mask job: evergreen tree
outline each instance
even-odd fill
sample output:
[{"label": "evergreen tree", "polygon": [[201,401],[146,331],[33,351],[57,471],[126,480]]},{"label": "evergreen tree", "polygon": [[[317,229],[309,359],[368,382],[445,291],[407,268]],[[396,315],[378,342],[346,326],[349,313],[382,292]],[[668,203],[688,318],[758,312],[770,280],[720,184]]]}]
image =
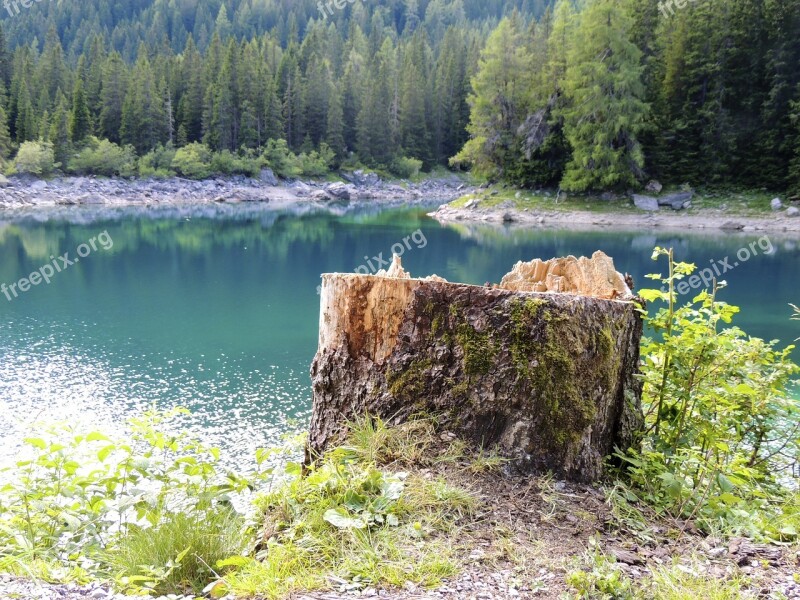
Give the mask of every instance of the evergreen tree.
[{"label": "evergreen tree", "polygon": [[72,146],[70,138],[69,127],[70,112],[66,96],[59,90],[56,96],[56,105],[51,122],[49,139],[53,144],[54,153],[56,162],[65,167],[68,163],[72,152]]},{"label": "evergreen tree", "polygon": [[0,105],[0,163],[1,163],[8,159],[12,150],[12,140],[9,132],[7,115],[4,108]]},{"label": "evergreen tree", "polygon": [[73,103],[69,121],[69,128],[70,138],[74,144],[79,144],[85,140],[92,132],[91,117],[84,90],[84,85],[82,80],[79,76],[76,81],[75,88],[73,94]]},{"label": "evergreen tree", "polygon": [[342,95],[340,91],[334,87],[330,99],[326,121],[326,127],[325,142],[334,153],[337,159],[340,160],[344,158],[346,149],[344,137],[344,125],[343,121],[344,117],[342,99]]},{"label": "evergreen tree", "polygon": [[103,67],[103,78],[101,96],[101,110],[99,118],[99,132],[101,136],[115,143],[119,143],[122,117],[122,109],[127,90],[127,69],[119,53],[113,52],[107,58]]},{"label": "evergreen tree", "polygon": [[643,129],[649,106],[644,101],[644,88],[642,82],[641,52],[630,39],[632,21],[626,1],[610,0],[594,0],[581,13],[574,43],[570,46],[564,91],[570,103],[560,111],[564,121],[564,131],[572,150],[571,159],[567,166],[562,185],[564,189],[578,191],[619,188],[636,185],[643,175],[644,157],[638,136]]}]

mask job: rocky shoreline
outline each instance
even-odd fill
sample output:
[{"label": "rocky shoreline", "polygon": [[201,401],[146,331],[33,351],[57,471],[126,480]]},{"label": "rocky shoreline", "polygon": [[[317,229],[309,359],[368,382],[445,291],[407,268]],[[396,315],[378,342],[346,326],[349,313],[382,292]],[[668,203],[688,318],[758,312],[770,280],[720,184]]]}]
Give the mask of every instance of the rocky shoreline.
[{"label": "rocky shoreline", "polygon": [[255,203],[271,203],[284,204],[306,201],[325,202],[347,200],[400,201],[415,203],[432,199],[452,200],[466,190],[463,181],[459,177],[430,178],[418,183],[381,181],[376,175],[357,171],[344,175],[346,181],[280,181],[266,168],[259,179],[240,176],[221,177],[198,181],[179,178],[160,179],[73,177],[62,177],[46,180],[23,176],[14,176],[0,180],[0,215],[5,210],[66,206],[149,206],[211,203],[224,204]]},{"label": "rocky shoreline", "polygon": [[444,225],[462,222],[495,224],[496,225],[546,228],[567,226],[571,229],[656,229],[681,231],[689,229],[696,230],[719,230],[729,232],[749,232],[760,231],[774,233],[800,233],[800,217],[783,212],[762,216],[743,215],[724,211],[692,209],[676,212],[672,211],[633,213],[619,212],[608,213],[574,210],[552,210],[518,209],[512,206],[501,205],[485,208],[475,205],[459,208],[445,204],[428,215]]}]

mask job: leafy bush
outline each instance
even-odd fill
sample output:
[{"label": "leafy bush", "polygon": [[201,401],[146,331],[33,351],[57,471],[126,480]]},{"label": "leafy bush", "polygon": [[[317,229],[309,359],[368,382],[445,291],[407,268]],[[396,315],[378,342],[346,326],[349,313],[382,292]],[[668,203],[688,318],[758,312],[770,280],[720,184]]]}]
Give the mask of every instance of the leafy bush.
[{"label": "leafy bush", "polygon": [[[136,554],[143,558],[143,551],[137,549],[143,536],[184,529],[187,519],[219,525],[220,543],[230,539],[227,520],[215,521],[213,515],[229,513],[229,493],[246,490],[249,482],[233,474],[223,475],[216,470],[220,452],[183,436],[166,433],[167,421],[182,411],[167,413],[150,412],[131,422],[132,433],[129,440],[115,441],[100,432],[78,434],[67,427],[51,430],[42,436],[25,439],[31,456],[16,463],[15,468],[6,469],[8,483],[0,488],[0,557],[11,556],[23,561],[40,561],[61,568],[101,569],[126,562],[124,557]],[[157,588],[175,573],[190,568],[197,556],[208,562],[201,551],[213,547],[196,532],[191,540],[194,555],[181,563],[177,552],[165,563],[143,563],[138,578],[120,580],[123,586],[134,584]],[[176,548],[164,545],[151,551],[153,560]]]},{"label": "leafy bush", "polygon": [[176,170],[180,175],[192,179],[203,179],[209,177],[212,173],[212,166],[213,154],[211,150],[203,144],[195,142],[181,148],[177,150],[171,164],[172,169]]},{"label": "leafy bush", "polygon": [[423,164],[421,160],[407,157],[396,157],[392,162],[389,169],[392,174],[404,179],[409,179],[415,177],[419,174]]},{"label": "leafy bush", "polygon": [[53,143],[41,141],[35,142],[29,141],[22,143],[20,147],[14,162],[14,171],[23,174],[39,175],[46,176],[51,174],[60,165],[55,162]]},{"label": "leafy bush", "polygon": [[[352,589],[380,584],[401,585],[407,581],[432,585],[455,570],[445,547],[427,538],[450,527],[461,515],[472,512],[476,500],[467,492],[437,480],[382,469],[373,461],[424,456],[434,436],[432,427],[413,423],[390,430],[378,420],[354,424],[350,445],[331,451],[305,473],[298,462],[285,462],[300,451],[296,446],[256,452],[257,471],[247,478],[219,469],[219,451],[179,434],[171,433],[170,420],[183,411],[150,412],[132,421],[129,439],[115,441],[100,432],[80,434],[65,426],[25,440],[30,455],[2,474],[7,483],[0,488],[0,565],[29,576],[34,572],[47,579],[109,577],[125,592],[147,591],[159,594],[207,591],[214,598],[231,591],[275,599],[295,590],[309,590],[324,586],[332,579],[346,579]],[[257,486],[267,489],[256,503],[261,530],[258,538],[231,501]],[[280,459],[286,468],[273,474],[273,467]]]},{"label": "leafy bush", "polygon": [[211,170],[215,173],[228,175],[241,174],[251,177],[256,177],[260,172],[261,165],[258,159],[252,156],[248,156],[240,157],[227,150],[214,153],[211,163]]},{"label": "leafy bush", "polygon": [[93,136],[88,139],[86,146],[70,160],[67,169],[70,173],[83,174],[91,174],[105,176],[130,176],[136,173],[136,155],[132,146],[121,147],[105,139],[101,140]]},{"label": "leafy bush", "polygon": [[288,147],[286,140],[280,139],[278,140],[270,139],[265,146],[262,156],[266,163],[279,177],[286,178],[296,178],[302,174],[302,167],[298,158],[291,151]]},{"label": "leafy bush", "polygon": [[143,177],[148,177],[167,178],[176,174],[172,169],[172,163],[176,154],[175,148],[170,144],[163,146],[159,144],[156,148],[152,150],[140,158],[138,166],[139,175]]},{"label": "leafy bush", "polygon": [[323,177],[328,174],[335,159],[335,154],[324,142],[320,147],[320,151],[312,151],[308,153],[302,153],[298,158],[299,163],[302,175],[309,177]]},{"label": "leafy bush", "polygon": [[645,322],[660,339],[645,339],[642,347],[645,409],[647,429],[641,453],[631,451],[622,455],[632,480],[643,500],[672,516],[695,519],[707,530],[723,527],[750,534],[781,538],[795,538],[799,533],[785,518],[781,505],[786,506],[787,494],[779,480],[800,454],[798,436],[800,407],[788,390],[793,376],[800,370],[790,359],[792,347],[779,351],[774,343],[752,338],[736,327],[726,327],[739,309],[716,299],[720,284],[710,291],[703,291],[691,302],[678,307],[675,283],[692,274],[696,266],[674,261],[672,251],[657,248],[652,258],[668,256],[669,276],[651,275],[665,286],[660,290],[641,290],[640,295],[648,301],[662,301],[666,304]]}]

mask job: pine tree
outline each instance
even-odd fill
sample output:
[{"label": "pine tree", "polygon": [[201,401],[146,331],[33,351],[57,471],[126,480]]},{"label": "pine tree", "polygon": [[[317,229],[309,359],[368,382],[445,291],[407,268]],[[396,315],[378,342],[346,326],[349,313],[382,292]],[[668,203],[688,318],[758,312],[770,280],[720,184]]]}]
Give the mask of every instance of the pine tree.
[{"label": "pine tree", "polygon": [[415,35],[405,53],[401,70],[399,118],[400,122],[400,141],[404,153],[408,156],[422,160],[426,166],[431,166],[432,158],[430,151],[430,139],[427,118],[428,112],[426,104],[426,74],[423,70],[426,63],[426,46],[423,34],[419,30]]},{"label": "pine tree", "polygon": [[73,94],[73,103],[69,121],[69,128],[70,138],[74,144],[78,145],[84,141],[92,132],[91,117],[84,90],[84,85],[82,80],[79,76],[76,81],[75,88]]},{"label": "pine tree", "polygon": [[16,105],[17,115],[15,126],[16,136],[17,143],[32,140],[36,138],[38,131],[35,118],[35,113],[27,83],[23,78],[20,84]]},{"label": "pine tree", "polygon": [[632,20],[626,0],[594,0],[581,12],[575,40],[570,49],[564,87],[569,104],[560,111],[563,117],[565,134],[572,148],[572,155],[561,184],[564,189],[573,191],[602,190],[634,186],[643,175],[644,158],[638,135],[643,129],[649,108],[643,99],[641,52],[630,39]]},{"label": "pine tree", "polygon": [[338,88],[334,87],[330,99],[326,121],[326,127],[325,142],[335,154],[336,158],[340,160],[344,158],[346,150],[344,134],[342,95]]},{"label": "pine tree", "polygon": [[101,136],[115,143],[119,143],[122,117],[122,109],[127,89],[127,72],[126,67],[119,53],[113,52],[107,58],[103,67],[103,81],[101,91],[101,111],[99,117],[99,125],[98,129]]},{"label": "pine tree", "polygon": [[472,81],[473,94],[468,97],[471,110],[469,127],[470,139],[462,150],[453,160],[455,164],[472,163],[478,172],[493,176],[503,175],[520,158],[516,151],[518,144],[516,133],[527,114],[527,101],[531,85],[529,58],[526,54],[519,22],[505,17],[491,34],[481,55],[479,69]]},{"label": "pine tree", "polygon": [[69,131],[69,109],[68,102],[64,94],[58,90],[56,98],[56,104],[51,123],[49,139],[53,144],[55,158],[56,162],[65,167],[68,163],[72,152],[72,146]]},{"label": "pine tree", "polygon": [[9,132],[7,115],[4,108],[0,105],[0,163],[1,163],[8,159],[12,150],[12,140]]}]

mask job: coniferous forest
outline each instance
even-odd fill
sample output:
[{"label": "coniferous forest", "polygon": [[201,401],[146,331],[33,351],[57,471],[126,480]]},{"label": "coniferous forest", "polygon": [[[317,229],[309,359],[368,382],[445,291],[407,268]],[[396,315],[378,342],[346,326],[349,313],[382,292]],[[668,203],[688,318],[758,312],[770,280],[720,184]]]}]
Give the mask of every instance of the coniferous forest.
[{"label": "coniferous forest", "polygon": [[345,162],[389,169],[403,160],[416,159],[427,169],[446,164],[526,187],[556,186],[575,191],[634,188],[653,177],[671,183],[728,184],[784,190],[800,190],[800,0],[699,0],[684,7],[654,0],[560,0],[553,5],[545,0],[357,0],[340,8],[323,0],[140,0],[125,2],[90,0],[81,3],[41,2],[27,8],[11,1],[4,7],[0,45],[0,152],[8,160],[25,141],[52,144],[55,160],[65,169],[86,144],[107,140],[157,164],[159,151],[195,144],[209,150],[256,157],[282,140],[293,153],[319,153],[333,169]]}]

